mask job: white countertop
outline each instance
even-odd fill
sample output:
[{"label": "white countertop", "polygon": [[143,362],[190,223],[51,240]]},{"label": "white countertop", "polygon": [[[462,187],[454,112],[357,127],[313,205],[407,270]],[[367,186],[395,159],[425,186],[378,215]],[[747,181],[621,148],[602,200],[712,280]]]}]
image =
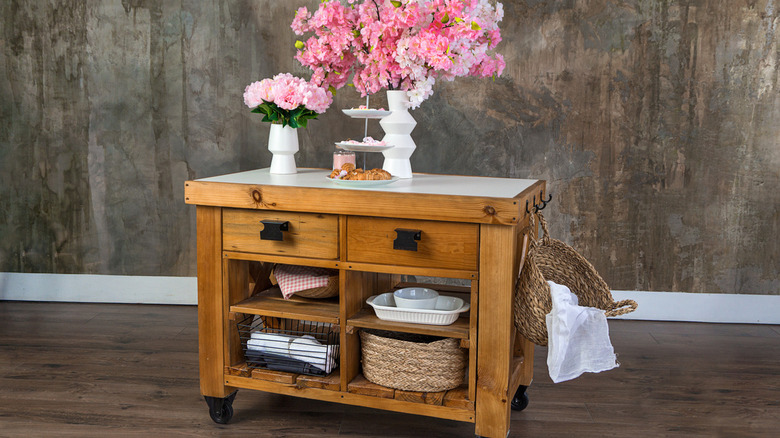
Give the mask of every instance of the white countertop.
[{"label": "white countertop", "polygon": [[255,170],[195,180],[201,182],[210,182],[259,185],[272,185],[297,187],[387,192],[465,196],[474,196],[498,198],[514,198],[535,183],[538,180],[503,178],[424,174],[415,173],[412,179],[400,179],[394,182],[384,185],[365,187],[350,187],[327,180],[330,171],[322,169],[298,168],[298,173],[289,175],[277,175],[269,173],[269,168]]}]

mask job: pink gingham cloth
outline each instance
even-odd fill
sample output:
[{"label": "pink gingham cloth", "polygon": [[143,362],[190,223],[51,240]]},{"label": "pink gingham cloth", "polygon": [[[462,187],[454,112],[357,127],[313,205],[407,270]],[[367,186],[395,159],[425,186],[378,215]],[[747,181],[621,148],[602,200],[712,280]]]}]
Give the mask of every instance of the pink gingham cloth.
[{"label": "pink gingham cloth", "polygon": [[277,264],[274,269],[273,273],[285,299],[289,299],[294,293],[304,290],[327,286],[329,277],[331,274],[331,270],[325,268],[321,268],[302,266]]}]

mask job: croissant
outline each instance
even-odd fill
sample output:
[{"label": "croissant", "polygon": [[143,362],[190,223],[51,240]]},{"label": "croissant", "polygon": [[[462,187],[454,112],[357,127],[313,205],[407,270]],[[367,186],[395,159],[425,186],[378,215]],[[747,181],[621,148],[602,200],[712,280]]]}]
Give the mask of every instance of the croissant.
[{"label": "croissant", "polygon": [[363,181],[370,180],[368,181],[383,180],[390,180],[393,176],[388,172],[380,168],[376,168],[369,170],[365,170],[361,168],[355,168],[355,165],[351,163],[344,163],[340,169],[334,169],[330,175],[330,178],[338,178],[342,171],[348,172],[340,179],[345,180],[358,180]]}]

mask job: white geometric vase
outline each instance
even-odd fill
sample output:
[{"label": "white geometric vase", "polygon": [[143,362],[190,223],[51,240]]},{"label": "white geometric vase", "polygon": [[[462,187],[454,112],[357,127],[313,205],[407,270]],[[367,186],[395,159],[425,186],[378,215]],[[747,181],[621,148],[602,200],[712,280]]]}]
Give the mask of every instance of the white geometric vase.
[{"label": "white geometric vase", "polygon": [[270,169],[270,174],[293,174],[297,173],[294,155],[299,149],[298,136],[297,130],[289,126],[283,126],[280,124],[272,124],[269,135],[268,146],[269,151],[273,154]]},{"label": "white geometric vase", "polygon": [[387,90],[388,109],[393,112],[380,120],[380,124],[386,134],[382,140],[395,147],[383,151],[384,159],[383,169],[400,178],[412,178],[412,170],[410,162],[410,158],[416,148],[416,144],[410,135],[417,123],[409,112],[409,98],[406,91],[394,90]]}]

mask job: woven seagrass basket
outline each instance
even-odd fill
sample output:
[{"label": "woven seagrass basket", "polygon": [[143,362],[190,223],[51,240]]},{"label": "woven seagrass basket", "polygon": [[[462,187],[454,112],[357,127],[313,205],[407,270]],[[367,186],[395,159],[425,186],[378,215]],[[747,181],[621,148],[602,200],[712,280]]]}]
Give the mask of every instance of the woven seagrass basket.
[{"label": "woven seagrass basket", "polygon": [[532,231],[535,227],[534,215],[538,217],[543,235],[539,240],[531,238],[525,262],[517,282],[514,299],[514,310],[515,326],[521,334],[535,344],[543,346],[547,345],[548,339],[546,316],[552,309],[550,288],[547,280],[566,286],[578,297],[578,305],[603,309],[607,317],[627,314],[637,309],[637,303],[631,299],[615,302],[606,283],[591,264],[573,248],[559,240],[550,238],[546,221],[541,213],[531,214],[530,226]]},{"label": "woven seagrass basket", "polygon": [[370,382],[383,386],[407,391],[434,392],[450,390],[463,384],[467,360],[465,353],[457,339],[449,338],[435,338],[430,342],[424,342],[433,339],[428,337],[390,332],[360,330],[363,374]]}]

